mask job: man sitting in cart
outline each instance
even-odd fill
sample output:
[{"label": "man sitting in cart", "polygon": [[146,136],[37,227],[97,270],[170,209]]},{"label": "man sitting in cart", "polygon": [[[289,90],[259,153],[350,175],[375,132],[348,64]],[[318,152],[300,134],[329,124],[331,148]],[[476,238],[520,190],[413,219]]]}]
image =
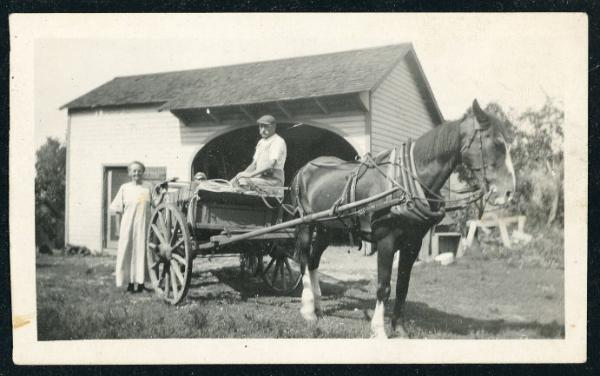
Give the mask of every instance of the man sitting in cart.
[{"label": "man sitting in cart", "polygon": [[276,122],[274,117],[270,115],[264,115],[256,121],[259,126],[259,131],[261,138],[257,143],[252,163],[243,171],[237,174],[231,181],[233,185],[247,189],[270,192],[281,196],[281,191],[270,187],[283,187],[284,183],[284,166],[287,155],[287,149],[285,141],[280,136],[275,133],[276,129]]}]

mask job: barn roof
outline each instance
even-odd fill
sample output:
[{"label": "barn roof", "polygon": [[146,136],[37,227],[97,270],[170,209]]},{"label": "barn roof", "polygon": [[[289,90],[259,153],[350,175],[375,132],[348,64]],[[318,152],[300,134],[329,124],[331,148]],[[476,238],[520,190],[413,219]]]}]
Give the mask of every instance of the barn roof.
[{"label": "barn roof", "polygon": [[156,103],[161,104],[163,109],[178,110],[249,104],[361,92],[375,87],[408,51],[413,51],[411,43],[318,55],[183,71],[117,77],[84,95],[66,104],[60,108],[79,109],[108,106],[133,105]]}]

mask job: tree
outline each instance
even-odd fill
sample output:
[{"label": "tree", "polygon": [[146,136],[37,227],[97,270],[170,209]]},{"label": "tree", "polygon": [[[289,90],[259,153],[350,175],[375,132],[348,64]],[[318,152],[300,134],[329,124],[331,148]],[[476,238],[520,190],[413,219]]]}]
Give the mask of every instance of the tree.
[{"label": "tree", "polygon": [[547,97],[546,102],[540,110],[536,111],[530,109],[519,116],[518,121],[521,127],[514,152],[518,156],[515,164],[515,168],[534,173],[537,172],[538,177],[546,180],[534,182],[539,185],[538,191],[532,190],[533,194],[530,198],[549,208],[546,223],[551,225],[558,217],[563,215],[561,205],[563,194],[563,182],[564,176],[563,172],[564,112],[551,98]]},{"label": "tree", "polygon": [[52,247],[62,247],[64,242],[64,221],[66,154],[66,148],[60,144],[59,140],[52,138],[47,138],[46,143],[37,150],[36,154],[35,201],[36,229],[36,244],[40,245],[50,242]]}]

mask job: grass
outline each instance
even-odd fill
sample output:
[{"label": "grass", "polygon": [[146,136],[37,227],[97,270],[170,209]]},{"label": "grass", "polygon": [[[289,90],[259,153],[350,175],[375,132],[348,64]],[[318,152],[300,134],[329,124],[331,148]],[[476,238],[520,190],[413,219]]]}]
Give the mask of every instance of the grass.
[{"label": "grass", "polygon": [[[325,253],[321,265],[324,317],[315,324],[308,325],[300,318],[300,296],[275,296],[266,291],[260,279],[245,280],[240,277],[237,259],[196,259],[189,296],[178,306],[166,305],[151,292],[129,295],[114,287],[114,259],[110,257],[81,257],[37,256],[37,273],[38,339],[44,340],[143,338],[369,338],[370,318],[375,302],[376,257],[364,257],[361,252],[349,251],[342,247],[333,247]],[[519,267],[508,266],[507,259],[488,259],[467,256],[446,267],[424,263],[414,266],[406,311],[408,333],[413,338],[564,338],[564,290],[562,269]]]}]

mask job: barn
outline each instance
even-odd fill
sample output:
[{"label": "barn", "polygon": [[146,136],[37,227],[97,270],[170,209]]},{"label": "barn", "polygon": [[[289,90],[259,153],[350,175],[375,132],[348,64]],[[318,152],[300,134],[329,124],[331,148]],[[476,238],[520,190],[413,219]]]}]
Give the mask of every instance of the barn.
[{"label": "barn", "polygon": [[263,114],[272,114],[278,121],[277,131],[287,142],[286,183],[290,181],[295,171],[306,162],[320,155],[333,155],[347,160],[368,152],[376,153],[398,144],[410,137],[414,139],[444,120],[411,43],[390,46],[202,69],[118,77],[64,105],[68,112],[65,230],[66,241],[98,250],[115,249],[118,238],[116,221],[107,208],[120,185],[128,180],[126,166],[131,160],[140,160],[147,165],[147,179],[154,180],[175,177],[189,181],[196,171],[206,172],[209,178],[231,178],[251,161],[258,135],[255,120]]}]

